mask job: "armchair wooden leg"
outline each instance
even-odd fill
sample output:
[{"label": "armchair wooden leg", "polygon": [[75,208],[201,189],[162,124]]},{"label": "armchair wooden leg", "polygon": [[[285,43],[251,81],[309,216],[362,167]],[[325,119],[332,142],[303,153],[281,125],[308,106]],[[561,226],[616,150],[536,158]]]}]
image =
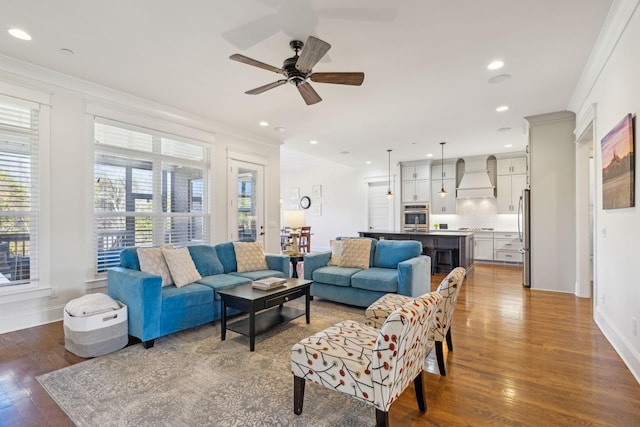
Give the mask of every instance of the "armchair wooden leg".
[{"label": "armchair wooden leg", "polygon": [[294,375],[294,412],[296,415],[300,415],[303,409],[304,393],[306,383],[305,379]]},{"label": "armchair wooden leg", "polygon": [[446,376],[446,372],[445,367],[443,351],[443,343],[440,341],[435,341],[435,345],[437,361],[440,373],[442,376]]},{"label": "armchair wooden leg", "polygon": [[453,350],[451,334],[451,328],[450,326],[446,334],[446,340],[449,352]]},{"label": "armchair wooden leg", "polygon": [[155,339],[151,339],[153,340],[143,341],[142,344],[145,349],[153,348],[155,341]]},{"label": "armchair wooden leg", "polygon": [[389,413],[376,408],[376,427],[388,427],[389,425],[388,414]]},{"label": "armchair wooden leg", "polygon": [[414,380],[414,385],[417,403],[420,411],[425,413],[427,409],[427,403],[425,399],[423,385],[423,381],[422,370]]}]

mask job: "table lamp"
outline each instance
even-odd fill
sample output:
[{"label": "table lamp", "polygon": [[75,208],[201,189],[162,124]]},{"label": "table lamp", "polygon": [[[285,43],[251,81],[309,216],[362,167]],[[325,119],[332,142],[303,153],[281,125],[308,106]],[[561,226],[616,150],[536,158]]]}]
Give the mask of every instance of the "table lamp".
[{"label": "table lamp", "polygon": [[305,216],[303,210],[283,210],[283,226],[291,228],[291,236],[293,241],[291,250],[297,253],[299,252],[298,239],[299,234],[299,229],[305,225]]}]

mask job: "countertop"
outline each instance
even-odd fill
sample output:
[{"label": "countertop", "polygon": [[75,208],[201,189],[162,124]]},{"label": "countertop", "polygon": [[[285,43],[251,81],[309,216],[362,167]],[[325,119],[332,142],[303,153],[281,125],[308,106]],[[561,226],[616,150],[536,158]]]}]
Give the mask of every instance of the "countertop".
[{"label": "countertop", "polygon": [[418,231],[397,231],[377,230],[372,231],[360,232],[358,233],[375,234],[385,234],[408,235],[413,235],[436,236],[450,236],[459,237],[472,236],[475,232],[468,231],[446,230],[440,230]]}]

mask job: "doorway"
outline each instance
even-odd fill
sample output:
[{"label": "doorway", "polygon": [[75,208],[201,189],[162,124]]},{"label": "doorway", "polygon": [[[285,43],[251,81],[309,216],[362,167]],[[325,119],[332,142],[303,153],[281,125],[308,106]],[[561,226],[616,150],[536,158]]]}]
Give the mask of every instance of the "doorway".
[{"label": "doorway", "polygon": [[[590,121],[584,130],[577,139],[575,148],[576,152],[576,277],[575,296],[589,298],[597,294],[594,266],[594,248],[596,243],[595,222],[595,180],[596,176],[594,154],[594,122]],[[594,309],[598,299],[594,298]]]},{"label": "doorway", "polygon": [[391,199],[387,196],[388,184],[387,182],[368,182],[368,227],[369,231],[388,231],[394,229],[393,225],[394,221],[393,212],[393,199]]},{"label": "doorway", "polygon": [[264,243],[264,237],[265,233],[264,224],[264,166],[239,160],[229,159],[229,181],[230,185],[229,192],[230,197],[229,210],[229,228],[231,240],[237,240],[260,241]]}]

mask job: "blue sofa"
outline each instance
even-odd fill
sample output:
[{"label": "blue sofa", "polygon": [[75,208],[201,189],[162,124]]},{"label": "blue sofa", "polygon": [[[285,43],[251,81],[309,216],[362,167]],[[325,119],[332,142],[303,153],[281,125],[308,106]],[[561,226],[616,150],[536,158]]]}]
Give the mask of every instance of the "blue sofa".
[{"label": "blue sofa", "polygon": [[431,269],[431,258],[422,254],[422,245],[420,241],[380,240],[370,239],[372,243],[368,269],[348,268],[328,265],[331,255],[330,251],[307,254],[304,258],[304,278],[314,282],[311,287],[311,295],[342,303],[363,307],[367,307],[383,295],[391,293],[417,297],[430,291]]},{"label": "blue sofa", "polygon": [[152,347],[156,338],[216,320],[221,317],[221,304],[217,291],[227,289],[266,277],[288,277],[290,265],[289,257],[285,255],[266,254],[268,270],[255,271],[238,273],[234,247],[232,241],[215,245],[195,245],[188,248],[195,265],[202,278],[196,282],[179,288],[174,285],[162,287],[162,277],[141,272],[136,248],[127,248],[120,253],[120,266],[110,269],[107,274],[107,292],[111,297],[124,303],[128,310],[128,331],[129,335],[139,338],[147,349]]}]

